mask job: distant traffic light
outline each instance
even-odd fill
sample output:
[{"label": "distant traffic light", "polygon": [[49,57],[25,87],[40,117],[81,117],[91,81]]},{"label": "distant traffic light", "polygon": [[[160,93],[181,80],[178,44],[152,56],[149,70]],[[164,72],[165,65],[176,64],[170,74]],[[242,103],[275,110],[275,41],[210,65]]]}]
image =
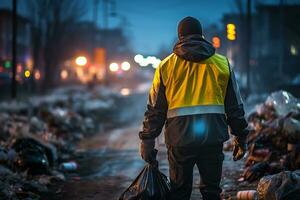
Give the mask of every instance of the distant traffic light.
[{"label": "distant traffic light", "polygon": [[4,60],[3,66],[7,69],[12,67],[12,62],[10,60],[6,60],[5,62]]},{"label": "distant traffic light", "polygon": [[215,48],[217,49],[221,47],[221,41],[219,37],[215,36],[212,38],[212,43]]},{"label": "distant traffic light", "polygon": [[227,24],[227,39],[232,41],[236,40],[236,28],[235,24],[229,23],[231,24]]},{"label": "distant traffic light", "polygon": [[24,73],[24,75],[27,79],[28,78],[31,76],[31,72],[28,70],[27,69]]}]

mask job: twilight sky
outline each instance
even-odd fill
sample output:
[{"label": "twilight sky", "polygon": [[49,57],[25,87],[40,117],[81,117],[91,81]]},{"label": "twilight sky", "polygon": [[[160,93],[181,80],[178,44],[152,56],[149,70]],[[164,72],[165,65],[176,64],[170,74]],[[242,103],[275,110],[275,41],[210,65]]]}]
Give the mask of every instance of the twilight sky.
[{"label": "twilight sky", "polygon": [[170,47],[177,35],[177,23],[183,18],[187,16],[192,16],[200,19],[204,27],[210,23],[219,22],[222,16],[226,12],[230,12],[234,10],[233,0],[117,0],[117,11],[120,16],[125,16],[128,21],[127,34],[131,37],[132,45],[137,53],[150,54],[155,54],[163,44],[165,47]]},{"label": "twilight sky", "polygon": [[[192,16],[197,18],[201,21],[205,31],[205,27],[213,23],[219,23],[224,13],[236,11],[234,4],[234,0],[116,0],[116,10],[118,17],[109,17],[109,27],[115,27],[119,25],[122,17],[127,19],[127,23],[125,23],[125,30],[131,41],[131,44],[136,53],[141,53],[147,55],[157,53],[162,46],[170,48],[176,38],[177,24],[181,19],[187,16]],[[79,0],[87,3],[88,13],[82,18],[85,20],[92,20],[94,0]],[[103,0],[100,0],[98,20],[98,25],[103,26]],[[0,0],[0,7],[11,7],[11,0]],[[253,3],[260,1],[263,2],[274,2],[278,3],[281,0],[254,0]],[[18,8],[20,13],[26,13],[23,8],[22,4]],[[24,3],[28,0],[19,0],[20,4]]]}]

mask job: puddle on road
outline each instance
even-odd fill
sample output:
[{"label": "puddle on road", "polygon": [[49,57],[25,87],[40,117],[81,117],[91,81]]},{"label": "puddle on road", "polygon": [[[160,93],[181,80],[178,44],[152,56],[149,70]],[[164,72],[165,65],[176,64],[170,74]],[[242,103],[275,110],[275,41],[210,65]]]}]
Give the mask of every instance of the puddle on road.
[{"label": "puddle on road", "polygon": [[109,176],[125,176],[131,179],[135,177],[138,172],[144,167],[144,163],[141,159],[137,150],[110,150],[108,149],[102,150],[101,149],[97,151],[90,151],[81,153],[74,158],[79,166],[78,173],[75,175],[81,177],[81,179],[88,179],[99,178]]}]

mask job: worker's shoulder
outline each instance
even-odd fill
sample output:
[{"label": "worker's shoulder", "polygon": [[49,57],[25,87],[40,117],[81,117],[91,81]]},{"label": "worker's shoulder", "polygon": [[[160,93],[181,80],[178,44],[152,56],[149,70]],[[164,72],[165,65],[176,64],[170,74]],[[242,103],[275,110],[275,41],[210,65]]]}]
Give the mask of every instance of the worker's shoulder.
[{"label": "worker's shoulder", "polygon": [[215,59],[217,59],[224,62],[228,62],[227,57],[217,53],[215,53],[212,57]]},{"label": "worker's shoulder", "polygon": [[177,56],[173,53],[172,53],[169,55],[160,62],[159,67],[162,68],[168,64],[172,59],[176,57]]}]

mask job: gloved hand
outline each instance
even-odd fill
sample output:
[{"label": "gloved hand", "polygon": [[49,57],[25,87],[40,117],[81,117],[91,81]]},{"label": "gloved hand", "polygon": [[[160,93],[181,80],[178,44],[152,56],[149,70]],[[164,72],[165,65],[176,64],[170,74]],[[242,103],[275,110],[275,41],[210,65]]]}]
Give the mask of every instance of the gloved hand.
[{"label": "gloved hand", "polygon": [[140,148],[140,152],[142,159],[149,163],[154,163],[152,162],[156,161],[156,156],[157,150],[153,147],[155,147],[155,140],[153,139],[145,139],[141,141]]},{"label": "gloved hand", "polygon": [[233,156],[233,160],[235,161],[239,160],[243,158],[245,154],[247,149],[246,140],[245,138],[237,137],[237,135],[234,139],[233,144],[234,142]]}]

